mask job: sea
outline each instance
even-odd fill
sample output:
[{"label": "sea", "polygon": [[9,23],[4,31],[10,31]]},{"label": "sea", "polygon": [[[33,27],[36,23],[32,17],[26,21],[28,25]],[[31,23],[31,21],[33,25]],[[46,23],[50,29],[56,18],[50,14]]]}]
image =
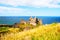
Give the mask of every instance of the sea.
[{"label": "sea", "polygon": [[[22,19],[26,21],[28,21],[30,17],[30,16],[0,16],[0,24],[4,24],[13,25],[15,23],[20,23],[21,18]],[[42,20],[43,24],[46,24],[57,23],[55,22],[60,23],[60,17],[58,17],[54,16],[56,17],[51,16],[53,17],[49,16],[36,16],[38,18]],[[34,19],[35,16],[32,16]]]}]

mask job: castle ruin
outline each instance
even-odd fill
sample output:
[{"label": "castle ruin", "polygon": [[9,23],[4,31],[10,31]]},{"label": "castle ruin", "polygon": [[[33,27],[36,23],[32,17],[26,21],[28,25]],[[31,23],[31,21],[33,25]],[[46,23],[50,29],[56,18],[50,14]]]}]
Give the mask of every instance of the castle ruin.
[{"label": "castle ruin", "polygon": [[[36,24],[42,25],[42,20],[35,17],[34,18],[31,16],[28,21],[22,20],[20,20],[20,23],[17,23],[19,27],[19,24],[27,24],[28,23],[34,26],[38,25]],[[14,26],[16,26],[15,24]]]}]

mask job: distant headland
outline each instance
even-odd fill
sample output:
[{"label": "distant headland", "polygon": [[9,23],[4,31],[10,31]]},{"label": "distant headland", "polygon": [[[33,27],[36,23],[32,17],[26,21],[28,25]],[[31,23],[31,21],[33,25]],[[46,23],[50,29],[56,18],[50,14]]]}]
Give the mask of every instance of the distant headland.
[{"label": "distant headland", "polygon": [[42,20],[38,18],[34,17],[34,19],[31,15],[29,19],[28,20],[28,21],[23,20],[25,19],[20,19],[20,22],[18,23],[14,23],[13,25],[4,24],[0,24],[0,27],[20,27],[20,25],[18,24],[24,24],[22,25],[29,24],[34,26],[38,25],[36,24],[42,25]]},{"label": "distant headland", "polygon": [[7,27],[20,28],[22,30],[26,30],[34,28],[43,24],[42,21],[43,20],[35,17],[33,18],[31,15],[30,17],[26,22],[24,19],[20,19],[20,22],[19,23],[15,23],[12,25],[4,24],[0,24],[0,27]]}]

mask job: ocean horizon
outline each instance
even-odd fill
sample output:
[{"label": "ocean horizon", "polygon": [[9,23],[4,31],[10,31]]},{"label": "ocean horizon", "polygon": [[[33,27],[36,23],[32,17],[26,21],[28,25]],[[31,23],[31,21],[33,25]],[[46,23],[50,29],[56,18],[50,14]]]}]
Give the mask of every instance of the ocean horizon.
[{"label": "ocean horizon", "polygon": [[[21,19],[25,19],[23,20],[28,21],[30,17],[30,16],[0,16],[0,24],[4,24],[13,25],[15,23],[19,23]],[[49,16],[36,16],[38,18],[42,20],[43,24],[49,24],[57,22],[60,23],[60,17],[58,17],[54,16],[56,17],[51,16],[53,17]],[[35,16],[32,16],[34,19]]]}]

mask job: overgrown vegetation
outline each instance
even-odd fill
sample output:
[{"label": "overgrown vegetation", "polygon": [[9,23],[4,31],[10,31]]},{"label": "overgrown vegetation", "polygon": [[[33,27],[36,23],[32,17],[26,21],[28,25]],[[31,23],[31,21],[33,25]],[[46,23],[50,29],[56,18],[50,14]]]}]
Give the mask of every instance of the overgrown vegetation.
[{"label": "overgrown vegetation", "polygon": [[25,28],[27,30],[35,28],[37,26],[38,28],[39,25],[38,24],[35,26],[32,25],[27,23],[28,24],[20,24],[22,23],[18,24],[18,27],[12,27],[14,26],[10,27],[0,27],[0,33],[3,33],[8,32],[6,33],[11,32],[15,32],[18,31],[16,32],[20,31],[18,32],[24,31]]},{"label": "overgrown vegetation", "polygon": [[[52,23],[53,24],[42,25],[33,29],[27,30],[26,31],[21,31],[21,32],[19,32],[19,28],[11,28],[11,29],[9,29],[11,31],[11,33],[8,33],[4,35],[1,35],[1,38],[0,38],[1,40],[60,40],[60,23]],[[12,31],[14,31],[12,32]],[[15,32],[15,31],[17,31]],[[14,32],[14,33],[13,32]]]}]

